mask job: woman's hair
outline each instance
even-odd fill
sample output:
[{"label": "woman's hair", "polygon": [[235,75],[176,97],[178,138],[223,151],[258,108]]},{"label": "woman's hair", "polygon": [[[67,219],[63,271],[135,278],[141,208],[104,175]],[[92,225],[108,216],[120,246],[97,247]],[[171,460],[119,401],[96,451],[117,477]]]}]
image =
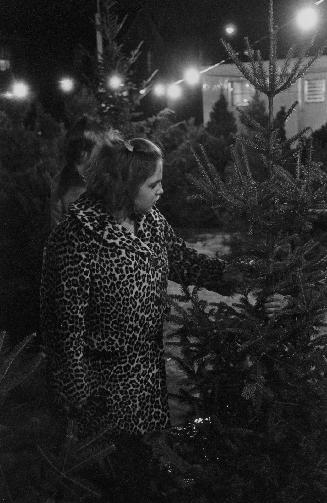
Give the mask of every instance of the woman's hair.
[{"label": "woman's hair", "polygon": [[129,141],[125,141],[118,135],[115,137],[109,137],[96,147],[91,156],[86,172],[86,191],[88,195],[100,201],[110,213],[114,213],[120,210],[126,210],[130,215],[134,210],[134,201],[139,188],[145,181],[145,180],[153,175],[156,169],[158,160],[162,160],[162,152],[160,148],[149,140],[141,138],[135,138]]},{"label": "woman's hair", "polygon": [[94,147],[102,138],[103,134],[99,124],[85,116],[83,116],[75,122],[71,129],[68,132],[66,138],[65,153],[66,163],[59,176],[56,192],[58,197],[61,197],[71,186],[85,186],[85,181],[84,180],[77,170],[77,166],[90,156],[91,152]]}]

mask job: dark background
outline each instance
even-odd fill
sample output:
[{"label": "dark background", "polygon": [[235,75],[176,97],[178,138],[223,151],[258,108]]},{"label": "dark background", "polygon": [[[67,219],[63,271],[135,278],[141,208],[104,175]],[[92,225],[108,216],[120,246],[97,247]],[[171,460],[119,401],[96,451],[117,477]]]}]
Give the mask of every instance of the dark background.
[{"label": "dark background", "polygon": [[[258,45],[266,54],[267,46],[267,32],[268,0],[118,0],[117,11],[122,16],[127,13],[128,17],[123,33],[127,46],[135,47],[140,40],[144,39],[144,54],[149,48],[153,49],[152,60],[152,68],[158,68],[160,72],[158,77],[171,81],[182,78],[183,68],[188,64],[210,65],[219,61],[225,57],[225,53],[219,41],[226,23],[233,22],[238,26],[237,34],[233,39],[233,45],[240,51],[244,46],[243,37],[248,36],[253,42],[261,39]],[[13,54],[15,76],[26,78],[45,106],[50,109],[55,109],[58,97],[57,83],[59,78],[65,74],[73,74],[73,65],[78,45],[81,44],[91,51],[95,50],[94,16],[96,9],[96,0],[0,0],[0,35],[3,42],[8,41]],[[280,26],[291,21],[295,11],[303,4],[307,5],[313,2],[295,0],[275,0],[276,21]],[[298,40],[303,36],[289,23],[280,33],[279,55],[282,57],[290,43]],[[323,17],[327,10],[327,2],[319,7]],[[147,70],[143,64],[145,75]]]}]

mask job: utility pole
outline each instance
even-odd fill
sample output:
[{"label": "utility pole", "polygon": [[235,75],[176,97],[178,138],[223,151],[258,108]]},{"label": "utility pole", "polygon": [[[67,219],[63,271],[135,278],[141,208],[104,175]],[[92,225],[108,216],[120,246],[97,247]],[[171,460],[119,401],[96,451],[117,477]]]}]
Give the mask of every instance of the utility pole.
[{"label": "utility pole", "polygon": [[102,63],[103,59],[103,47],[102,26],[101,13],[100,4],[100,0],[97,0],[97,8],[95,16],[96,36],[96,43],[97,57],[98,63]]}]

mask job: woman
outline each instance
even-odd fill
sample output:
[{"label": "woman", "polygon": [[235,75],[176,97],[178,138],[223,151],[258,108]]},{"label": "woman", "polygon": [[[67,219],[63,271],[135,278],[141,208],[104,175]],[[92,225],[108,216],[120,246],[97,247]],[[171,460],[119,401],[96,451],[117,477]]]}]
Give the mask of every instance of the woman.
[{"label": "woman", "polygon": [[77,121],[67,135],[66,146],[66,164],[55,181],[52,192],[51,209],[51,227],[55,226],[67,211],[69,204],[75,201],[85,190],[84,168],[90,156],[92,150],[96,144],[102,137],[99,125],[93,121],[90,121],[85,115]]},{"label": "woman", "polygon": [[86,178],[86,193],[70,206],[67,216],[53,231],[46,246],[41,294],[41,324],[46,343],[49,363],[49,379],[57,400],[69,405],[79,427],[79,434],[84,436],[108,428],[114,431],[142,434],[166,427],[169,423],[163,351],[162,329],[164,314],[166,310],[165,299],[168,278],[179,282],[183,280],[193,285],[201,281],[202,286],[218,290],[223,268],[221,261],[207,257],[187,248],[183,240],[178,237],[155,206],[163,192],[162,183],[162,154],[159,148],[148,140],[136,138],[129,143],[119,140],[102,142],[92,154]]}]

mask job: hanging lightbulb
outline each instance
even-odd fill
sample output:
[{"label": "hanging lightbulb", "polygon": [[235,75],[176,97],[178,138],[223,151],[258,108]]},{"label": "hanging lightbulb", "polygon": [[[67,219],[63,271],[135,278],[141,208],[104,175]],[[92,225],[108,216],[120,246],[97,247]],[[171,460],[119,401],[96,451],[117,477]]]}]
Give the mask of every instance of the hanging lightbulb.
[{"label": "hanging lightbulb", "polygon": [[318,14],[317,9],[316,9],[312,7],[305,7],[298,11],[298,12],[295,18],[297,26],[303,31],[308,31],[312,30],[317,27],[318,21]]},{"label": "hanging lightbulb", "polygon": [[159,83],[155,85],[153,89],[154,94],[158,97],[161,97],[165,95],[166,91],[166,89],[164,85],[160,83]]},{"label": "hanging lightbulb", "polygon": [[198,70],[196,68],[192,67],[190,68],[189,68],[185,71],[184,76],[185,81],[190,85],[195,85],[199,83],[200,79],[200,74]]},{"label": "hanging lightbulb", "polygon": [[21,81],[17,81],[13,83],[12,90],[12,96],[15,98],[20,99],[24,99],[28,97],[29,93],[29,87],[25,82]]},{"label": "hanging lightbulb", "polygon": [[169,98],[174,100],[180,98],[182,94],[182,92],[181,87],[177,84],[171,84],[169,87],[168,85],[167,94]]},{"label": "hanging lightbulb", "polygon": [[115,74],[113,75],[111,75],[108,79],[108,86],[112,89],[114,90],[118,90],[123,84],[122,78],[119,75]]},{"label": "hanging lightbulb", "polygon": [[59,86],[62,91],[66,93],[69,93],[73,91],[75,84],[73,79],[69,77],[65,77],[59,80]]},{"label": "hanging lightbulb", "polygon": [[225,26],[224,30],[226,34],[226,35],[231,36],[235,35],[235,34],[237,30],[235,25],[233,24],[229,24]]}]

